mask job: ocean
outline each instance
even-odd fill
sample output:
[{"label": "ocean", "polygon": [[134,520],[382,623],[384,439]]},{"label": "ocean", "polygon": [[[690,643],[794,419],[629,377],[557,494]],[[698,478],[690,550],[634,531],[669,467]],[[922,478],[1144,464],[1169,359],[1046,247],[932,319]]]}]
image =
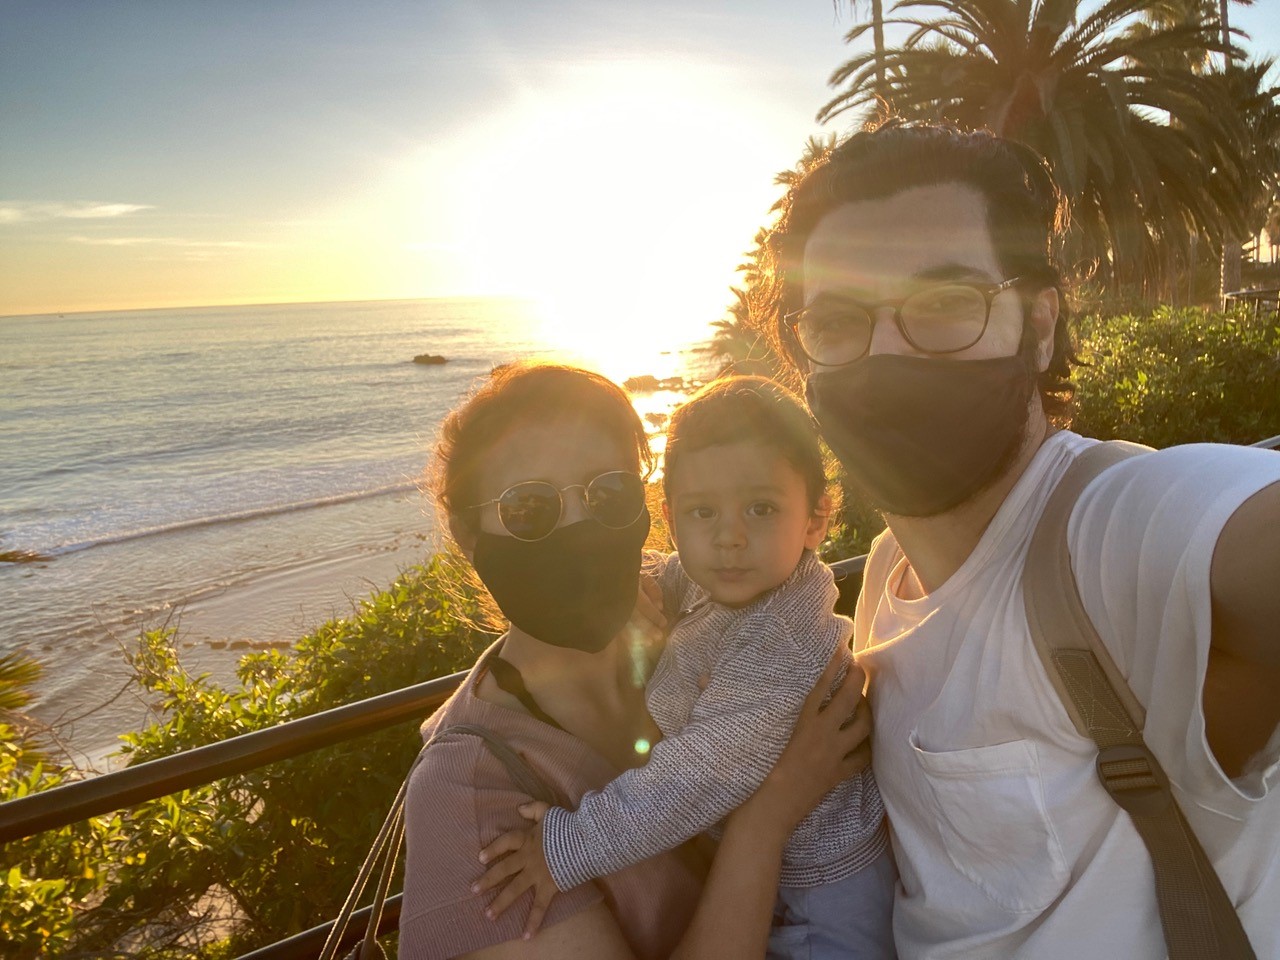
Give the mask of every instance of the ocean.
[{"label": "ocean", "polygon": [[[478,378],[498,363],[529,356],[585,363],[613,377],[699,375],[690,343],[611,349],[607,330],[589,344],[573,343],[531,305],[517,300],[474,299],[219,307],[0,318],[0,553],[36,558],[0,564],[0,654],[22,649],[45,665],[32,714],[62,727],[62,735],[89,758],[100,758],[120,733],[144,723],[152,707],[129,684],[123,654],[143,629],[176,626],[186,669],[228,680],[246,649],[287,643],[391,581],[399,569],[426,558],[439,544],[432,508],[418,489],[440,421]],[[679,394],[662,391],[637,396],[637,409],[658,425]],[[416,365],[411,358],[427,352],[448,358],[443,365]]]}]

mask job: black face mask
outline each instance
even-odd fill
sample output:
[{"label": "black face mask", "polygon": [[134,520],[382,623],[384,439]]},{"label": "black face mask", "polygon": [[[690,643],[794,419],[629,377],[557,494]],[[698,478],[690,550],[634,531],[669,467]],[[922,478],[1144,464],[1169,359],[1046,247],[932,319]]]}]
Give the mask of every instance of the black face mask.
[{"label": "black face mask", "polygon": [[1036,376],[1030,357],[1024,351],[1012,357],[969,361],[957,361],[890,355],[873,355],[831,372],[810,374],[806,387],[806,398],[827,442],[855,484],[882,510],[897,515],[921,517],[944,513],[975,495],[1007,468],[1021,447]]},{"label": "black face mask", "polygon": [[622,529],[612,529],[590,519],[556,529],[545,538],[530,542],[482,532],[478,534],[472,564],[505,616],[523,632],[545,643],[592,653],[603,650],[627,622],[636,603],[642,548],[649,532],[650,520],[647,510],[632,524]]}]

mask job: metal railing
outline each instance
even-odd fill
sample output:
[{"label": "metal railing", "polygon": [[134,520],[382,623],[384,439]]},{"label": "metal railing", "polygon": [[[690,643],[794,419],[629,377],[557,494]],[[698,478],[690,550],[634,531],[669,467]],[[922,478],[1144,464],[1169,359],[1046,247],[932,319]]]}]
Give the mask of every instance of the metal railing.
[{"label": "metal railing", "polygon": [[[467,674],[460,672],[279,725],[0,804],[0,844],[107,813],[374,732],[416,718],[423,718],[446,700]],[[238,960],[290,960],[316,956],[330,928],[331,921],[255,951]],[[832,564],[841,594],[835,609],[851,615],[867,557],[860,556]],[[394,929],[399,917],[400,897],[388,898],[379,931]],[[369,912],[358,911],[347,928],[352,943],[361,937]],[[1250,446],[1280,450],[1280,434]]]}]

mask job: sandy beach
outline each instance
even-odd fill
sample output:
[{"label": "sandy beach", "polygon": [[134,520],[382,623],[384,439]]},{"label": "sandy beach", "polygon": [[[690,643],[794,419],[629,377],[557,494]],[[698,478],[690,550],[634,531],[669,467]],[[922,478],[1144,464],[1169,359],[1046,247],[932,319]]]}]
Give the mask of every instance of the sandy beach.
[{"label": "sandy beach", "polygon": [[258,575],[251,575],[161,611],[151,610],[135,622],[112,628],[106,641],[92,643],[79,663],[48,673],[38,689],[41,696],[31,711],[38,719],[59,726],[59,736],[72,747],[77,763],[97,769],[110,768],[121,732],[137,729],[154,716],[153,707],[129,681],[130,671],[123,654],[143,629],[175,626],[183,665],[192,674],[209,674],[213,681],[234,685],[237,662],[247,653],[273,647],[284,648],[329,619],[346,615],[365,597],[390,585],[400,570],[423,561],[433,550],[433,533],[418,496],[398,496],[353,504],[343,513],[359,513],[365,526],[385,529],[385,539],[299,560]]}]

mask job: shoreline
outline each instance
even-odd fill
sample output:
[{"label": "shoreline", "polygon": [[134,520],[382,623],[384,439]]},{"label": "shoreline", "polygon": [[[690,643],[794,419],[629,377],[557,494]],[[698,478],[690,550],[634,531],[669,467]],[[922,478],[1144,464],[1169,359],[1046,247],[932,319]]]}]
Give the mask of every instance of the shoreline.
[{"label": "shoreline", "polygon": [[155,709],[129,681],[132,675],[123,653],[144,630],[174,627],[182,667],[192,675],[206,674],[217,684],[236,685],[236,667],[244,655],[265,649],[290,649],[298,639],[330,620],[350,615],[364,598],[388,587],[403,569],[423,562],[436,550],[431,533],[403,532],[381,543],[361,545],[268,570],[182,604],[130,627],[127,637],[115,637],[115,650],[99,652],[89,673],[61,681],[55,673],[55,659],[45,656],[46,673],[35,686],[36,700],[26,711],[35,719],[55,726],[74,764],[99,772],[120,766],[110,758],[120,747],[120,735],[140,729],[155,718]]}]

